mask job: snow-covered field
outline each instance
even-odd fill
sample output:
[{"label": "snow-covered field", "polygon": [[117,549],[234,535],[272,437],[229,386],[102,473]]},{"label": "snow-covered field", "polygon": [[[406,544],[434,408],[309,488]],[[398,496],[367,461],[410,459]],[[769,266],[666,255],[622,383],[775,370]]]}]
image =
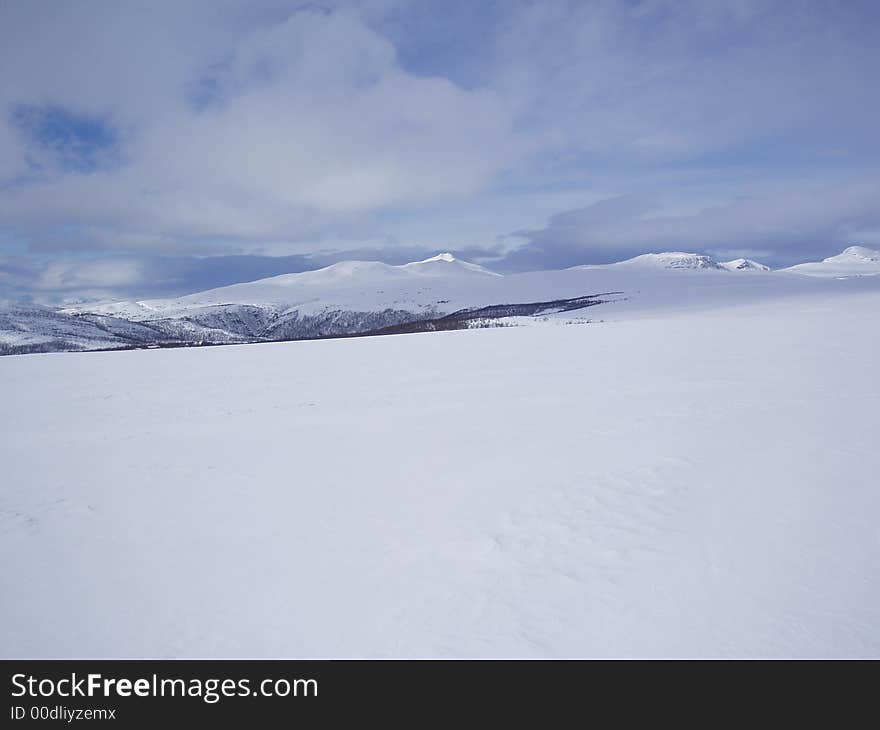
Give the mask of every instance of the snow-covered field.
[{"label": "snow-covered field", "polygon": [[880,656],[880,326],[880,277],[792,284],[786,296],[768,296],[763,273],[747,274],[738,295],[705,294],[728,273],[692,275],[693,289],[675,285],[653,310],[628,302],[589,309],[582,315],[605,321],[565,326],[561,316],[529,326],[432,334],[175,350],[36,355],[0,358],[0,394],[4,415],[0,452],[0,654],[7,657],[714,656]]}]

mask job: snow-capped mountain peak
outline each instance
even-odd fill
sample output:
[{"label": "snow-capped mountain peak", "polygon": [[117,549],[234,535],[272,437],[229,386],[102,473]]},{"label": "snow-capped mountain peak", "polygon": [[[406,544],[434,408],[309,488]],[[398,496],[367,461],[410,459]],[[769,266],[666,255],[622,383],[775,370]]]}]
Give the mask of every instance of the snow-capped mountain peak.
[{"label": "snow-capped mountain peak", "polygon": [[744,258],[740,258],[720,263],[721,267],[731,271],[769,271],[770,267],[753,260]]},{"label": "snow-capped mountain peak", "polygon": [[679,252],[665,252],[656,254],[646,254],[629,260],[633,263],[640,259],[646,264],[666,269],[716,269],[721,268],[719,264],[709,256],[700,254]]},{"label": "snow-capped mountain peak", "polygon": [[474,273],[492,276],[502,276],[479,265],[457,259],[451,253],[445,252],[423,260],[402,265],[398,268],[411,273],[434,275],[448,275],[458,273]]},{"label": "snow-capped mountain peak", "polygon": [[840,260],[838,259],[847,258],[861,260],[872,262],[880,262],[880,251],[863,246],[855,245],[847,248],[838,255],[825,259],[825,261]]},{"label": "snow-capped mountain peak", "polygon": [[580,269],[595,269],[624,267],[629,268],[638,268],[654,270],[717,270],[725,268],[708,255],[686,252],[663,252],[661,253],[647,253],[615,263],[599,265],[587,265],[573,268]]},{"label": "snow-capped mountain peak", "polygon": [[423,260],[418,262],[410,262],[416,264],[422,263],[443,262],[452,263],[456,261],[456,259],[452,254],[448,252],[444,252],[432,257]]}]

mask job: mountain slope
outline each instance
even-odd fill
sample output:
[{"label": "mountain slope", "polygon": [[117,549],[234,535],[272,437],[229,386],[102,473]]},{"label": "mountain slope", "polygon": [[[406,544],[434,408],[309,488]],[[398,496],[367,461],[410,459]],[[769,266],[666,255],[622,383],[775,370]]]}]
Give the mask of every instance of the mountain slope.
[{"label": "mountain slope", "polygon": [[51,308],[34,305],[8,305],[0,305],[0,354],[16,354],[42,352],[93,350],[147,344],[162,339],[162,331],[149,325],[102,314],[84,312],[75,314],[67,314]]}]

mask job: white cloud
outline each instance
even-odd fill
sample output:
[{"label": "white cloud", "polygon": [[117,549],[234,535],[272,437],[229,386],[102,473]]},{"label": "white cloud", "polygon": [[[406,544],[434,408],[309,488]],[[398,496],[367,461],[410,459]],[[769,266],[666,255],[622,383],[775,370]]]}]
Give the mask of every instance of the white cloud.
[{"label": "white cloud", "polygon": [[[143,136],[135,152],[148,179],[159,179],[164,186],[210,187],[220,195],[248,196],[326,211],[358,211],[415,200],[464,195],[485,185],[511,150],[509,118],[499,98],[490,92],[461,90],[446,80],[414,77],[403,72],[395,62],[393,47],[351,14],[300,13],[268,31],[246,38],[234,51],[228,74],[221,78],[217,92],[221,101],[201,112],[170,118]],[[162,154],[169,149],[178,151],[172,157]]]},{"label": "white cloud", "polygon": [[67,290],[115,288],[141,284],[143,276],[139,263],[132,260],[101,259],[89,261],[52,261],[41,272],[36,284],[36,289],[47,290]]},{"label": "white cloud", "polygon": [[[26,96],[9,94],[6,101],[45,98],[94,115],[109,109],[109,119],[121,126],[123,168],[87,175],[56,173],[52,179],[6,191],[0,202],[5,219],[36,229],[51,223],[102,226],[119,231],[122,246],[132,227],[142,234],[288,240],[339,233],[370,212],[390,205],[465,196],[486,186],[496,172],[516,154],[509,111],[498,95],[486,90],[462,90],[446,79],[416,77],[399,68],[392,45],[350,12],[296,12],[282,22],[243,35],[221,53],[161,55],[168,41],[159,44],[157,77],[146,78],[144,58],[132,63],[138,71],[123,85],[118,72],[105,71],[91,78],[92,65],[80,62],[76,70],[102,93],[73,100],[57,78],[46,84],[41,72],[30,78]],[[210,83],[211,98],[198,108],[183,96],[218,58]],[[110,56],[129,56],[98,44]],[[82,52],[87,35],[74,43]],[[71,88],[83,87],[67,75]]]}]

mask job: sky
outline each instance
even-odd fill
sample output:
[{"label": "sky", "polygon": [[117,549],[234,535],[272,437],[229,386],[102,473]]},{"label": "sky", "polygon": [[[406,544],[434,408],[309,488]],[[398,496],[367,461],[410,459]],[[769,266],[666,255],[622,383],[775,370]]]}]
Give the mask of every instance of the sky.
[{"label": "sky", "polygon": [[694,251],[725,259],[746,256],[776,267],[829,256],[852,244],[880,247],[880,4],[870,0],[576,0],[396,0],[305,2],[278,0],[77,0],[0,0],[0,299],[49,302],[175,295],[355,258],[401,263],[447,250],[505,273],[609,262],[652,251]]}]

